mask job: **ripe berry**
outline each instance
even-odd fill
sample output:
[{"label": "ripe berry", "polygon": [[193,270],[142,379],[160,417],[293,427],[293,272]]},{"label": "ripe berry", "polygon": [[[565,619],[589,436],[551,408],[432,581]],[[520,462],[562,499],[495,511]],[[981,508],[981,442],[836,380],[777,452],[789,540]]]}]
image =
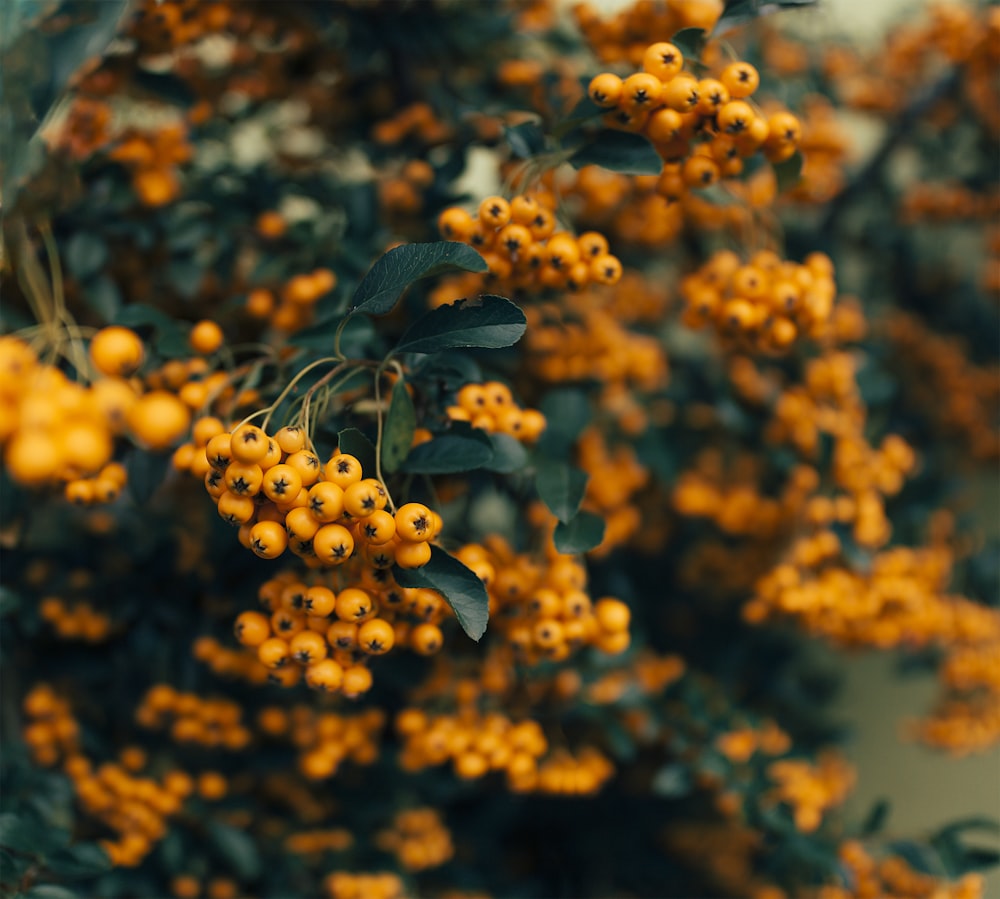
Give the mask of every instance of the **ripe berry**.
[{"label": "ripe berry", "polygon": [[588,94],[590,98],[596,105],[607,108],[612,108],[618,105],[623,93],[623,84],[622,79],[612,73],[603,73],[594,77],[590,82],[588,88]]},{"label": "ripe berry", "polygon": [[647,48],[643,56],[642,65],[643,71],[652,75],[662,82],[667,83],[676,76],[683,68],[684,60],[681,52],[674,44],[667,42],[659,42],[651,45]]},{"label": "ripe berry", "polygon": [[258,646],[271,636],[270,624],[266,616],[256,611],[246,611],[239,615],[234,624],[234,633],[237,639],[242,645],[253,647]]},{"label": "ripe berry", "polygon": [[250,548],[259,558],[272,559],[282,554],[288,545],[288,536],[283,526],[276,521],[258,521],[250,531]]},{"label": "ripe berry", "polygon": [[358,629],[357,642],[361,649],[368,654],[379,655],[386,653],[393,647],[395,635],[392,625],[386,620],[379,618],[374,618],[363,623]]},{"label": "ripe berry", "polygon": [[194,351],[202,355],[209,355],[217,351],[222,345],[224,341],[223,331],[217,323],[206,319],[195,324],[189,335],[189,344]]},{"label": "ripe berry", "polygon": [[100,373],[113,377],[128,377],[138,370],[144,360],[144,349],[142,339],[132,330],[118,326],[109,326],[98,331],[91,340],[89,351],[91,362]]},{"label": "ripe berry", "polygon": [[313,537],[313,549],[318,559],[326,564],[337,565],[346,562],[351,556],[354,550],[354,538],[346,528],[338,524],[327,524],[320,528]]},{"label": "ripe berry", "polygon": [[263,460],[268,453],[269,438],[261,428],[251,424],[245,424],[233,431],[231,437],[230,449],[232,457],[235,461],[251,464],[255,464]]}]

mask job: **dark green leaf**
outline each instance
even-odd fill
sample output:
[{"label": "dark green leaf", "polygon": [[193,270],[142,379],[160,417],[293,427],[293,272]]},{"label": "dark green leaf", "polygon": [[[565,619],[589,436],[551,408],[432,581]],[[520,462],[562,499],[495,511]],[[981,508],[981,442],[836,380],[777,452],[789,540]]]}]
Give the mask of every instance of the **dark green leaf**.
[{"label": "dark green leaf", "polygon": [[773,164],[777,181],[777,188],[779,193],[795,187],[801,179],[803,160],[801,152],[797,152],[788,159],[782,162]]},{"label": "dark green leaf", "polygon": [[484,585],[477,575],[458,560],[437,546],[432,546],[431,559],[424,567],[416,569],[403,569],[396,566],[393,571],[396,582],[403,587],[419,587],[435,589],[443,595],[453,610],[460,625],[467,635],[477,642],[485,632],[488,621],[488,596]]},{"label": "dark green leaf", "polygon": [[24,855],[15,855],[0,848],[0,894],[6,895],[3,888],[10,887],[11,891],[15,885],[19,883],[27,872],[37,864],[34,860]]},{"label": "dark green leaf", "polygon": [[411,397],[404,381],[398,380],[393,387],[388,411],[384,424],[382,447],[382,466],[384,470],[391,473],[397,470],[410,451],[416,426],[416,415]]},{"label": "dark green leaf", "polygon": [[597,165],[612,171],[627,174],[658,175],[662,171],[663,161],[650,142],[644,137],[636,133],[607,129],[599,132],[580,148],[570,157],[569,162],[578,169],[588,165]]},{"label": "dark green leaf", "polygon": [[247,833],[217,821],[211,821],[207,828],[209,838],[213,846],[228,864],[239,879],[247,881],[255,880],[260,874],[260,859],[257,845]]},{"label": "dark green leaf", "polygon": [[392,249],[377,260],[358,286],[353,296],[351,312],[362,312],[375,315],[383,315],[392,310],[404,290],[416,280],[442,273],[460,271],[484,272],[488,269],[485,260],[472,248],[461,243],[444,241],[443,242],[408,244]]},{"label": "dark green leaf", "polygon": [[169,453],[156,453],[134,448],[129,454],[125,463],[128,476],[127,486],[130,494],[138,505],[143,505],[148,502],[158,488],[164,481],[171,456]]},{"label": "dark green leaf", "polygon": [[589,512],[581,511],[567,523],[560,522],[556,527],[554,534],[554,541],[556,548],[560,553],[575,554],[586,552],[600,544],[604,537],[605,525],[604,520],[599,516]]},{"label": "dark green leaf", "polygon": [[170,261],[166,267],[166,277],[169,283],[178,294],[186,299],[193,299],[200,289],[204,274],[204,268],[199,262],[192,258],[178,258]]},{"label": "dark green leaf", "polygon": [[61,878],[71,879],[94,876],[111,869],[111,861],[103,849],[94,843],[82,843],[49,855],[46,859],[46,867]]},{"label": "dark green leaf", "polygon": [[460,300],[434,309],[417,320],[404,334],[395,348],[395,352],[435,353],[445,349],[471,347],[500,348],[510,346],[519,340],[526,328],[526,319],[520,308],[510,301],[498,296],[486,295],[474,300]]},{"label": "dark green leaf", "polygon": [[369,476],[373,477],[376,469],[376,450],[374,445],[358,428],[346,428],[338,433],[338,446],[341,452],[355,456],[362,465],[362,470]]},{"label": "dark green leaf", "polygon": [[537,122],[525,122],[518,125],[504,129],[505,138],[510,145],[513,157],[523,159],[529,159],[545,150],[545,135]]},{"label": "dark green leaf", "polygon": [[129,304],[122,307],[115,316],[113,323],[124,327],[135,328],[145,326],[156,329],[169,328],[173,323],[173,318],[157,308],[141,304]]},{"label": "dark green leaf", "polygon": [[489,435],[493,451],[493,457],[484,467],[491,471],[507,474],[522,470],[528,463],[528,453],[522,444],[515,438],[507,434],[497,432]]},{"label": "dark green leaf", "polygon": [[[567,118],[557,123],[554,130],[558,133],[564,134],[579,125],[607,112],[608,111],[594,103],[587,95],[580,99]],[[589,83],[589,78],[583,80],[583,86],[585,91]]]},{"label": "dark green leaf", "polygon": [[421,474],[442,474],[468,471],[483,467],[493,460],[493,447],[489,436],[484,430],[473,428],[466,422],[454,422],[449,431],[411,449],[401,466],[403,471]]},{"label": "dark green leaf", "polygon": [[[335,333],[344,316],[337,315],[320,321],[291,335],[286,342],[290,345],[328,352],[332,351]],[[373,324],[370,319],[358,316],[350,316],[341,334],[340,348],[344,354],[351,357],[362,356],[370,345],[375,331]]]},{"label": "dark green leaf", "polygon": [[664,766],[657,771],[651,784],[651,791],[656,795],[666,798],[677,798],[685,796],[692,792],[693,785],[689,771],[682,765],[675,763]]},{"label": "dark green leaf", "polygon": [[735,28],[763,15],[774,12],[782,8],[792,8],[813,5],[817,0],[729,0],[712,33],[713,37],[717,37]]},{"label": "dark green leaf", "polygon": [[122,305],[121,294],[115,282],[109,275],[102,273],[83,284],[82,289],[85,301],[104,321],[113,321],[118,315]]},{"label": "dark green leaf", "polygon": [[588,397],[583,391],[571,388],[561,388],[548,392],[542,402],[540,408],[546,419],[546,427],[538,442],[538,451],[549,458],[560,459],[566,456],[582,431],[590,422],[592,411]]},{"label": "dark green leaf", "polygon": [[2,813],[0,817],[0,847],[13,851],[39,856],[43,855],[53,847],[54,843],[47,831],[35,818],[13,813]]},{"label": "dark green leaf", "polygon": [[695,61],[700,59],[708,36],[705,30],[698,28],[685,28],[673,35],[670,40],[681,52],[686,60]]},{"label": "dark green leaf", "polygon": [[23,899],[80,899],[79,895],[75,892],[65,887],[52,884],[41,884],[34,886],[23,895]]},{"label": "dark green leaf", "polygon": [[73,234],[66,244],[65,257],[68,270],[76,278],[82,281],[88,279],[103,269],[108,257],[107,245],[98,234],[88,230],[80,230]]},{"label": "dark green leaf", "polygon": [[874,803],[874,804],[863,822],[861,830],[861,835],[867,837],[875,834],[881,831],[884,827],[891,811],[891,805],[887,799],[881,799]]},{"label": "dark green leaf", "polygon": [[18,611],[21,606],[21,599],[19,594],[6,587],[0,587],[0,618],[3,618]]},{"label": "dark green leaf", "polygon": [[568,522],[576,515],[582,501],[589,478],[588,474],[580,469],[563,461],[546,459],[542,459],[537,466],[536,479],[536,486],[539,496],[552,513],[563,523]]}]

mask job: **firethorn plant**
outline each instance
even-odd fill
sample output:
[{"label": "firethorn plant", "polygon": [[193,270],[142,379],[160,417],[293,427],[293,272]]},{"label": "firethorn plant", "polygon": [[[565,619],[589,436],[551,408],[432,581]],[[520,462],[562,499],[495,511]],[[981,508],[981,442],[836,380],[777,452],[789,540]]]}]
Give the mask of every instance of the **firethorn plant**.
[{"label": "firethorn plant", "polygon": [[[937,705],[902,725],[906,738],[954,756],[995,752],[1000,742],[1000,633],[994,511],[981,508],[1000,455],[998,93],[1000,7],[987,2],[918,3],[870,53],[833,34],[802,44],[787,25],[816,14],[804,0],[638,0],[615,11],[551,0],[236,3],[231,0],[17,1],[0,12],[5,91],[0,160],[4,207],[0,253],[0,622],[4,743],[0,759],[0,897],[316,897],[729,896],[762,899],[983,896],[995,808],[917,832],[883,803],[859,811],[849,798],[867,774],[828,707],[833,683],[851,651],[890,652],[941,687]],[[862,154],[852,124],[864,119],[877,147]]]}]

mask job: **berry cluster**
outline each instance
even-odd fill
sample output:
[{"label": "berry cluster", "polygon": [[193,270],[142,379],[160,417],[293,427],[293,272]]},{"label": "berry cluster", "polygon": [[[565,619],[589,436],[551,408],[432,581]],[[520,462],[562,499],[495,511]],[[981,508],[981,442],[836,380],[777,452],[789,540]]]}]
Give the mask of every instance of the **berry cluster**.
[{"label": "berry cluster", "polygon": [[[114,833],[115,837],[102,840],[101,845],[116,866],[138,866],[167,832],[169,819],[177,815],[196,784],[189,775],[179,770],[168,771],[159,780],[139,774],[147,765],[146,753],[136,747],[126,747],[121,751],[119,763],[106,763],[95,769],[90,759],[81,752],[79,727],[67,703],[48,684],[38,684],[29,691],[22,702],[26,720],[23,737],[38,764],[51,767],[61,762],[72,784],[80,807],[89,816]],[[207,771],[198,785],[203,798],[221,798],[215,780],[222,780],[222,795],[225,791],[225,780]]]},{"label": "berry cluster", "polygon": [[784,261],[773,252],[760,251],[744,264],[733,251],[717,251],[697,272],[682,278],[681,294],[686,303],[683,321],[695,329],[710,326],[721,336],[756,350],[782,352],[791,347],[800,335],[816,340],[826,335],[833,311],[836,290],[832,261],[823,253],[811,253],[803,264]]},{"label": "berry cluster", "polygon": [[518,781],[514,789],[523,792],[530,789],[542,793],[560,795],[591,795],[598,792],[607,780],[613,776],[615,769],[609,758],[595,747],[585,746],[574,755],[566,749],[557,750],[539,766],[536,777]]},{"label": "berry cluster", "polygon": [[816,830],[822,821],[825,810],[830,807],[842,804],[854,786],[855,778],[854,770],[838,753],[828,752],[820,755],[815,764],[801,759],[782,759],[774,761],[767,768],[767,775],[776,785],[767,795],[767,803],[783,803],[791,807],[796,827],[800,832],[807,833]]},{"label": "berry cluster", "polygon": [[258,596],[265,611],[247,610],[238,616],[233,627],[238,641],[253,652],[258,662],[270,673],[270,679],[287,686],[294,686],[304,674],[306,684],[312,689],[355,697],[370,690],[373,679],[367,663],[371,657],[386,654],[396,646],[406,647],[421,655],[434,654],[444,643],[440,625],[450,610],[441,595],[428,588],[398,588],[388,569],[347,564],[348,571],[340,570],[343,585],[336,592],[325,582],[308,585],[291,572],[284,572],[263,584]]},{"label": "berry cluster", "polygon": [[110,636],[113,620],[106,614],[95,609],[90,603],[83,601],[68,604],[62,597],[50,596],[42,599],[38,606],[40,618],[51,626],[59,638],[66,640],[82,640],[92,643],[102,642]]},{"label": "berry cluster", "polygon": [[452,858],[454,851],[451,835],[437,810],[428,807],[402,810],[394,816],[391,826],[378,832],[375,836],[375,846],[393,854],[402,868],[413,873],[440,866]]},{"label": "berry cluster", "polygon": [[797,150],[802,131],[798,119],[784,110],[767,116],[748,100],[759,86],[759,73],[747,62],[732,62],[721,69],[717,78],[699,78],[684,70],[685,60],[679,48],[668,42],[657,42],[647,47],[642,59],[642,71],[623,79],[608,71],[595,76],[589,83],[588,94],[595,104],[612,111],[604,117],[608,124],[645,135],[651,141],[664,161],[674,165],[663,173],[681,181],[678,187],[665,183],[659,192],[671,199],[675,190],[709,187],[723,177],[735,177],[743,172],[743,160],[761,151],[770,162],[787,161]]},{"label": "berry cluster", "polygon": [[186,128],[183,123],[169,124],[150,133],[133,129],[122,134],[109,153],[109,158],[128,167],[131,173],[133,189],[143,205],[151,207],[163,206],[177,198],[181,191],[181,186],[177,171],[178,166],[189,161],[193,155],[193,148],[187,141]]},{"label": "berry cluster", "polygon": [[399,763],[403,770],[416,771],[450,762],[455,776],[465,780],[480,779],[492,771],[505,771],[508,785],[512,788],[537,774],[539,760],[548,752],[549,744],[541,727],[536,721],[528,719],[516,723],[501,713],[480,714],[475,708],[467,707],[454,714],[429,715],[419,708],[409,708],[398,713],[394,726],[404,741]]},{"label": "berry cluster", "polygon": [[477,574],[486,586],[495,628],[514,649],[520,662],[535,664],[543,660],[563,661],[588,644],[611,654],[623,652],[630,645],[628,605],[615,598],[606,596],[594,601],[586,591],[587,573],[583,564],[571,557],[552,552],[548,558],[538,561],[527,554],[518,554],[501,538],[494,536],[487,545],[467,544],[455,553],[456,557]]},{"label": "berry cluster", "polygon": [[457,392],[455,404],[446,408],[447,417],[453,421],[469,421],[473,427],[492,433],[497,432],[506,434],[528,444],[534,443],[545,429],[546,423],[544,415],[536,409],[520,408],[513,398],[510,388],[500,382],[493,381],[484,383],[467,383]]},{"label": "berry cluster", "polygon": [[338,282],[336,274],[328,268],[318,268],[313,271],[294,275],[277,289],[265,286],[258,286],[248,290],[244,303],[244,310],[250,318],[266,321],[275,330],[288,334],[296,332],[314,321],[316,307],[320,300],[335,290]]},{"label": "berry cluster", "polygon": [[155,684],[147,693],[135,710],[135,720],[139,725],[152,730],[166,729],[175,742],[201,745],[206,748],[223,748],[233,751],[244,750],[252,740],[252,733],[242,722],[242,708],[238,703],[222,698],[204,699],[192,693],[178,692],[168,684]]},{"label": "berry cluster", "polygon": [[372,873],[339,871],[335,871],[326,876],[323,882],[327,895],[332,899],[404,899],[406,892],[405,886],[399,875],[389,872],[376,872]]},{"label": "berry cluster", "polygon": [[313,567],[333,567],[345,564],[357,553],[372,567],[385,569],[395,564],[407,569],[423,566],[430,559],[432,543],[443,525],[438,515],[420,503],[407,503],[391,514],[385,486],[375,478],[364,478],[361,464],[353,455],[337,452],[324,464],[307,446],[306,432],[300,427],[282,427],[272,438],[256,425],[245,424],[228,433],[218,419],[200,419],[193,435],[196,452],[190,463],[192,473],[198,475],[205,466],[204,485],[224,521],[239,528],[239,542],[263,559],[275,559],[287,549]]},{"label": "berry cluster", "polygon": [[281,738],[289,740],[299,752],[298,767],[302,775],[312,781],[332,778],[345,761],[358,765],[370,765],[378,758],[379,742],[385,721],[385,715],[381,710],[373,708],[356,715],[343,715],[331,712],[320,712],[303,705],[297,705],[288,710],[275,706],[263,707],[258,716],[257,725],[260,732],[270,738]]},{"label": "berry cluster", "polygon": [[[618,282],[622,274],[622,263],[610,253],[607,239],[599,232],[587,232],[575,237],[568,232],[556,230],[555,196],[547,192],[536,194],[519,194],[509,201],[499,196],[488,196],[480,203],[476,218],[460,207],[450,207],[442,212],[438,220],[439,231],[445,239],[469,244],[481,253],[489,266],[489,275],[499,288],[512,292],[555,290],[579,291],[591,284],[612,285]],[[454,297],[439,291],[432,297],[435,305],[451,301]],[[462,278],[452,283],[468,288],[471,279]]]}]

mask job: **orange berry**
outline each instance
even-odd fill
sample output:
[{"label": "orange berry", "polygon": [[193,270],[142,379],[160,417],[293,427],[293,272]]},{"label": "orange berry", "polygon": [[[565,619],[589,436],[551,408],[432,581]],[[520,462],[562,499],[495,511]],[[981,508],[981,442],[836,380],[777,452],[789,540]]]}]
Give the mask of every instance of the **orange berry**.
[{"label": "orange berry", "polygon": [[209,355],[217,351],[223,345],[224,337],[221,327],[215,322],[207,319],[196,323],[189,334],[189,344],[194,351],[202,355]]},{"label": "orange berry", "polygon": [[119,326],[109,326],[98,331],[91,340],[89,351],[91,362],[98,371],[105,375],[113,377],[128,377],[138,370],[144,360],[144,348],[142,340],[133,330]]}]

